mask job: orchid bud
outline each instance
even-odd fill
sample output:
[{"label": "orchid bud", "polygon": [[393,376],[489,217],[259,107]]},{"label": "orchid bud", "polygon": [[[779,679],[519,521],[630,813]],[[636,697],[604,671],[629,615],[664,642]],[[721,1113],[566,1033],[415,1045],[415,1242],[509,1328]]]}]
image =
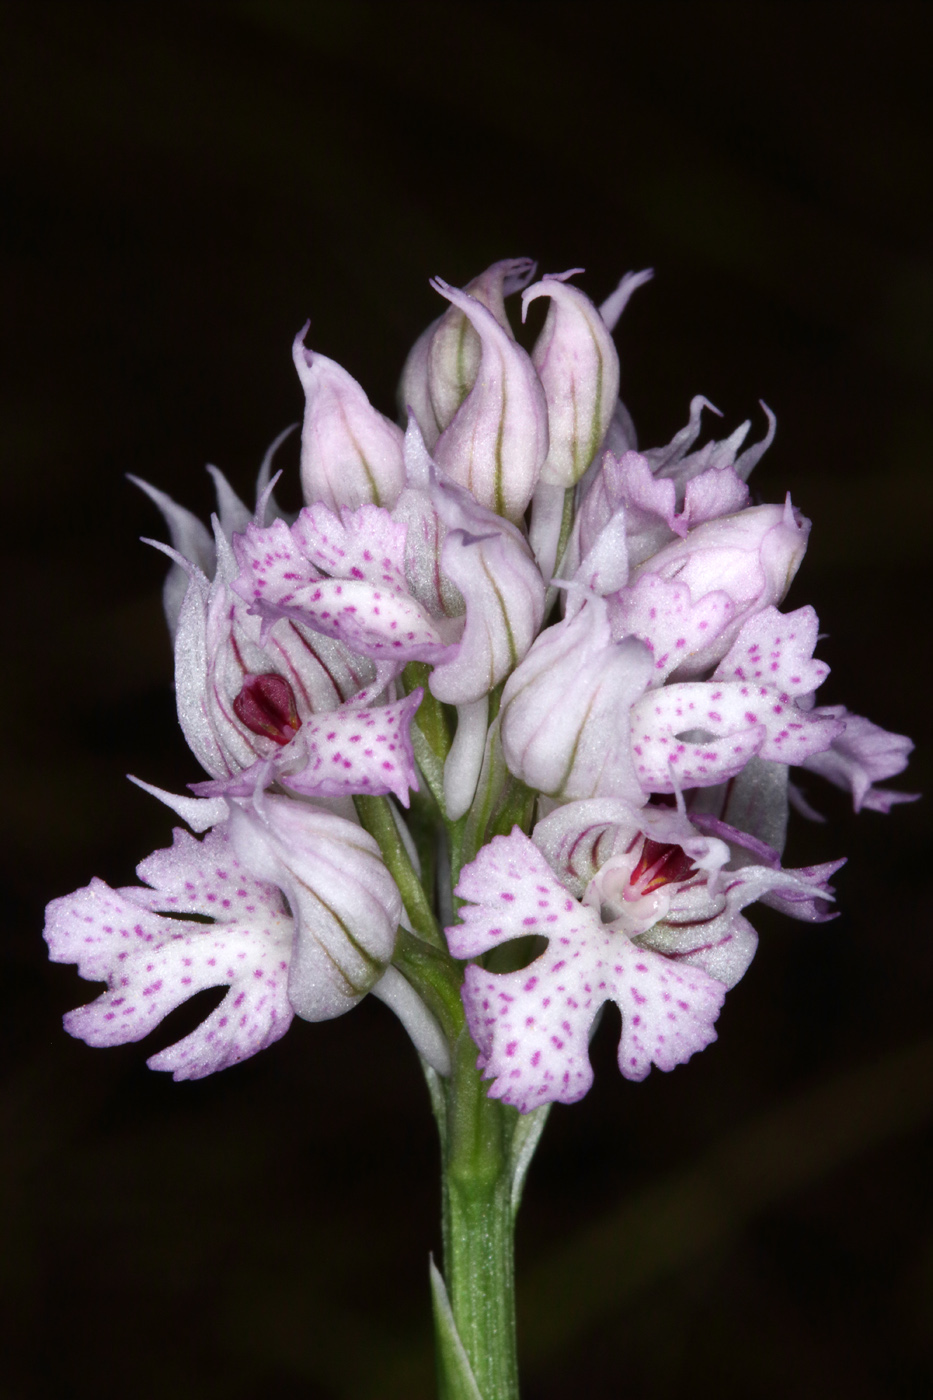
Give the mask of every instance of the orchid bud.
[{"label": "orchid bud", "polygon": [[[468,316],[456,306],[452,306],[431,324],[419,338],[409,355],[402,373],[399,394],[401,408],[405,413],[410,408],[418,422],[428,447],[432,448],[474,385],[480,364],[482,351],[481,341]],[[486,307],[508,336],[512,335],[503,299],[526,286],[535,272],[536,264],[527,257],[496,262],[468,284],[462,291]]]},{"label": "orchid bud", "polygon": [[643,694],[649,683],[653,663],[646,647],[632,637],[613,645],[604,603],[591,598],[575,615],[543,632],[505,685],[500,712],[503,750],[509,769],[529,786],[564,800],[602,796],[626,797],[640,804],[644,798],[634,770],[627,715],[633,703]]},{"label": "orchid bud", "polygon": [[307,1020],[331,1019],[350,1009],[379,981],[392,958],[402,906],[398,889],[383,863],[375,840],[354,823],[289,797],[267,796],[248,808],[231,805],[230,832],[235,852],[255,877],[277,886],[285,893],[296,922],[295,942],[288,974],[288,998],[295,1013]]},{"label": "orchid bud", "polygon": [[435,667],[429,686],[439,700],[460,706],[477,701],[501,682],[526,655],[540,628],[545,610],[545,587],[521,530],[488,512],[458,488],[439,481],[432,492],[435,505],[448,530],[440,556],[441,572],[455,585],[465,602],[466,618],[458,647]]},{"label": "orchid bud", "polygon": [[332,509],[372,504],[392,508],[405,484],[401,429],[372,407],[363,389],[340,365],[302,345],[307,324],[293,342],[293,358],[307,398],[301,440],[301,482],[306,503],[322,501]]},{"label": "orchid bud", "polygon": [[547,276],[523,293],[523,320],[530,302],[544,295],[552,298],[547,317],[532,353],[532,362],[545,389],[548,411],[549,451],[540,476],[543,484],[569,488],[578,482],[595,456],[607,432],[618,400],[619,360],[609,329],[595,305],[578,289],[565,282],[580,268],[565,273]]},{"label": "orchid bud", "polygon": [[548,449],[547,405],[544,391],[528,355],[520,348],[479,301],[437,279],[431,285],[463,312],[481,339],[481,359],[473,387],[438,440],[433,454],[437,466],[456,482],[466,487],[480,504],[513,521],[520,520],[534,492]]},{"label": "orchid bud", "polygon": [[[724,657],[744,622],[770,605],[779,604],[786,594],[805,553],[811,523],[792,507],[789,496],[784,506],[763,505],[705,522],[651,557],[632,572],[630,587],[649,574],[687,587],[694,605],[710,593],[724,593],[735,607],[727,626],[720,629],[707,645],[696,648],[672,676],[675,681],[699,675]],[[639,636],[635,625],[628,629]]]}]

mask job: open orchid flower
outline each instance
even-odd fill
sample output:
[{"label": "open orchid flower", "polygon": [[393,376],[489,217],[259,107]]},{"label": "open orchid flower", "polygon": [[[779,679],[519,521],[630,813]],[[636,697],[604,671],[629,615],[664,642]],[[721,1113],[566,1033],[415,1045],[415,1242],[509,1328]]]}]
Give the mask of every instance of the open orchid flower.
[{"label": "open orchid flower", "polygon": [[[321,504],[305,508],[290,530],[280,521],[265,531],[252,526],[235,542],[242,573],[233,586],[257,614],[272,622],[285,618],[339,642],[376,663],[382,683],[389,683],[410,660],[435,664],[431,692],[452,705],[476,702],[504,678],[529,648],[543,616],[545,589],[521,532],[461,490],[435,476],[426,489],[414,487],[402,494],[409,518],[399,520],[371,505],[338,516]],[[463,615],[450,617],[444,610],[450,597],[463,599]],[[447,582],[427,590],[423,581],[428,573]],[[407,546],[410,527],[415,535],[413,551]]]},{"label": "open orchid flower", "polygon": [[451,949],[460,958],[476,958],[505,941],[534,934],[548,939],[547,951],[520,972],[495,975],[474,962],[466,970],[463,995],[470,1032],[480,1051],[478,1065],[492,1082],[490,1094],[527,1112],[548,1101],[575,1102],[588,1091],[593,1077],[588,1055],[589,1032],[598,1011],[606,1000],[614,1000],[623,1012],[623,1031],[619,1049],[619,1067],[627,1078],[643,1079],[653,1063],[670,1070],[715,1039],[714,1026],[726,988],[700,968],[681,968],[652,950],[637,947],[628,935],[603,924],[598,911],[574,899],[552,873],[545,857],[517,827],[509,837],[497,836],[463,872],[455,893],[467,902],[460,911],[462,923],[446,930]]},{"label": "open orchid flower", "polygon": [[[54,961],[76,963],[81,976],[109,984],[99,999],[66,1015],[65,1028],[91,1045],[106,1046],[139,1040],[149,1034],[173,1008],[205,988],[228,985],[228,994],[192,1034],[149,1059],[150,1068],[173,1071],[175,1079],[198,1078],[237,1063],[282,1037],[295,1014],[312,1021],[342,1015],[370,990],[395,1010],[428,1060],[444,1073],[450,1062],[436,1023],[398,972],[389,967],[402,908],[400,896],[373,839],[352,822],[287,798],[267,796],[257,803],[219,803],[227,815],[200,841],[176,828],[172,847],[149,856],[137,869],[144,886],[114,890],[100,881],[49,904],[45,936]],[[217,815],[214,803],[164,795],[172,805],[187,806],[195,823]]]},{"label": "open orchid flower", "polygon": [[651,594],[638,591],[638,583],[651,576],[686,587],[694,606],[712,594],[725,595],[731,605],[718,628],[709,632],[709,639],[689,651],[678,664],[676,680],[698,676],[718,662],[732,644],[744,622],[765,608],[780,602],[786,594],[805,553],[811,523],[794,510],[788,500],[784,506],[751,507],[737,514],[709,520],[640,564],[630,576],[629,590],[617,598],[621,623],[636,635],[645,631],[643,612],[651,613]]},{"label": "open orchid flower", "polygon": [[354,792],[393,793],[407,806],[409,789],[418,787],[409,734],[410,721],[423,693],[419,690],[396,704],[369,706],[377,667],[342,643],[283,618],[266,628],[229,586],[239,573],[230,548],[218,525],[216,535],[217,567],[212,583],[193,565],[176,635],[176,689],[180,724],[191,749],[214,781],[193,786],[198,793],[250,795],[257,781],[277,780],[292,791],[315,797],[332,797]]},{"label": "open orchid flower", "polygon": [[826,881],[840,863],[814,869],[783,871],[778,863],[729,869],[730,847],[720,838],[699,832],[681,813],[667,809],[637,809],[622,801],[575,802],[558,809],[535,828],[533,843],[516,827],[509,837],[496,837],[463,872],[455,893],[468,902],[460,911],[462,923],[446,930],[453,953],[474,959],[507,940],[535,935],[548,939],[547,949],[520,971],[498,975],[473,962],[466,970],[463,994],[470,1030],[480,1051],[478,1065],[493,1082],[490,1094],[526,1112],[548,1101],[575,1102],[593,1082],[587,1044],[593,1021],[605,1000],[615,1001],[623,1015],[618,1064],[624,1077],[642,1080],[653,1065],[669,1070],[715,1039],[713,1027],[726,990],[742,977],[754,953],[758,938],[740,910],[771,893],[781,895],[785,911],[799,918],[820,918],[833,893]]},{"label": "open orchid flower", "polygon": [[[656,638],[652,660],[651,633],[614,639],[606,605],[597,597],[541,635],[507,683],[502,699],[502,744],[509,769],[529,785],[560,799],[615,795],[635,800],[639,785],[645,801],[650,793],[673,793],[693,786],[713,786],[739,773],[754,755],[788,764],[801,762],[827,749],[841,731],[840,720],[797,707],[795,696],[809,692],[829,671],[810,657],[816,640],[816,617],[810,608],[784,618],[773,607],[749,620],[712,681],[656,685],[673,666],[717,631],[716,623],[732,618],[727,594],[713,595],[709,607],[691,607],[684,592],[663,582],[652,608],[645,604]],[[769,646],[765,684],[751,683],[735,660],[760,658],[762,646]]]}]

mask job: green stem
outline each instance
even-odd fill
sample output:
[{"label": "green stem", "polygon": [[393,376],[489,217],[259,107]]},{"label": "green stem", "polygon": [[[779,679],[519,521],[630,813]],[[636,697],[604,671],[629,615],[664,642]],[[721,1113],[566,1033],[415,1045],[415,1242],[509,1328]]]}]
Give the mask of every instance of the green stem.
[{"label": "green stem", "polygon": [[[400,929],[394,962],[442,1027],[451,1053],[451,1075],[445,1079],[424,1065],[441,1141],[442,1179],[443,1275],[431,1264],[439,1400],[518,1400],[514,1265],[514,1223],[527,1167],[545,1121],[546,1109],[524,1116],[490,1097],[476,1065],[477,1048],[468,1032],[461,997],[463,965],[450,956],[430,903],[437,851],[437,894],[446,923],[453,917],[453,891],[464,863],[473,859],[481,846],[516,823],[530,829],[535,794],[507,771],[495,722],[492,726],[477,792],[471,810],[454,823],[446,818],[442,774],[454,735],[451,712],[430,695],[427,668],[410,664],[403,675],[408,691],[420,684],[426,691],[411,730],[416,757],[428,791],[419,794],[412,811],[415,840],[423,855],[420,882],[399,837],[386,799],[355,798],[360,821],[376,839],[401,891],[411,925],[420,938]],[[566,503],[562,547],[572,518],[571,492]],[[491,696],[490,721],[495,721],[501,687]],[[437,832],[442,821],[443,849],[431,844],[431,831]]]},{"label": "green stem", "polygon": [[407,694],[420,685],[425,692],[411,726],[411,737],[415,759],[440,813],[446,817],[443,788],[444,765],[453,740],[453,730],[450,710],[433,696],[429,688],[430,667],[423,663],[411,662],[404,668],[403,679]]},{"label": "green stem", "polygon": [[429,900],[414,868],[387,798],[374,796],[358,795],[352,799],[362,827],[377,841],[386,865],[398,885],[412,928],[424,939],[438,948],[444,948],[444,940]]},{"label": "green stem", "polygon": [[[517,1112],[487,1097],[487,1087],[475,1067],[476,1048],[465,1029],[454,1048],[452,1074],[444,1085],[446,1131],[442,1131],[442,1165],[444,1274],[454,1322],[482,1400],[518,1400],[514,1273],[514,1213],[512,1197],[512,1140]],[[438,1346],[440,1400],[450,1400],[464,1393],[461,1373],[449,1360],[449,1351]]]}]

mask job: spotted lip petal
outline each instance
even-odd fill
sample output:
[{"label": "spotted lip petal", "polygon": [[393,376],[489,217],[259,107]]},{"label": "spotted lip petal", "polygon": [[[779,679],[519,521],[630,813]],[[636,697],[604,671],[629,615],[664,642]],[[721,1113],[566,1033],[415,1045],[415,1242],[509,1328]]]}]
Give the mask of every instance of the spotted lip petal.
[{"label": "spotted lip petal", "polygon": [[784,615],[773,606],[767,607],[744,623],[730,650],[720,663],[714,675],[714,680],[754,682],[773,687],[783,694],[793,697],[812,694],[828,676],[830,667],[812,657],[818,637],[818,619],[814,609],[808,605]]},{"label": "spotted lip petal", "polygon": [[549,939],[547,951],[522,971],[501,976],[472,965],[467,969],[462,993],[470,1031],[480,1050],[478,1065],[493,1083],[489,1093],[525,1113],[549,1101],[575,1102],[586,1093],[593,1079],[587,1051],[589,1030],[600,1006],[608,999],[618,1003],[624,1020],[618,1058],[622,1074],[634,1080],[645,1078],[652,1064],[670,1070],[715,1039],[714,1026],[726,989],[699,968],[678,968],[652,950],[639,948],[623,934],[605,929],[594,911],[576,902],[557,881],[541,853],[516,826],[509,837],[496,837],[463,872],[455,893],[468,902],[460,911],[462,923],[446,931],[451,949],[456,957],[473,957],[512,938],[536,933]]},{"label": "spotted lip petal", "polygon": [[292,743],[274,753],[274,763],[262,759],[230,779],[189,785],[201,797],[228,796],[251,797],[258,787],[277,781],[290,792],[313,798],[334,798],[356,795],[378,796],[392,793],[407,808],[410,790],[418,791],[419,786],[410,733],[412,719],[424,695],[420,687],[399,702],[366,710],[348,706],[313,717],[304,723]]},{"label": "spotted lip petal", "polygon": [[437,662],[447,657],[447,644],[432,619],[408,591],[404,571],[405,525],[394,521],[388,511],[366,505],[353,512],[342,510],[340,519],[320,504],[304,510],[291,530],[279,520],[265,530],[251,527],[234,541],[241,574],[232,587],[257,613],[271,621],[286,616],[320,633],[338,639],[363,656],[401,668],[409,660]]},{"label": "spotted lip petal", "polygon": [[[148,1060],[151,1068],[173,1071],[176,1079],[199,1078],[243,1060],[283,1036],[294,1015],[285,991],[295,929],[278,890],[247,872],[231,847],[226,828],[218,827],[201,842],[176,829],[172,848],[156,852],[140,864],[139,875],[154,887],[113,890],[100,881],[49,904],[45,933],[52,960],[76,963],[81,976],[108,982],[108,990],[93,1002],[65,1016],[68,1032],[96,1047],[141,1040],[173,1009],[203,988],[228,984],[230,989],[222,1002],[192,1034]],[[214,917],[212,926],[167,916],[161,911]]]},{"label": "spotted lip petal", "polygon": [[620,589],[609,602],[609,614],[614,637],[635,636],[649,649],[653,659],[652,686],[661,685],[673,671],[690,664],[696,654],[706,650],[731,624],[735,613],[735,604],[724,590],[710,591],[694,602],[687,584],[670,581],[656,574],[644,574],[634,585]]},{"label": "spotted lip petal", "polygon": [[[788,696],[771,687],[737,682],[684,682],[652,690],[631,708],[632,744],[638,778],[646,792],[673,793],[683,788],[714,786],[739,773],[753,755],[786,764],[800,763],[806,758],[827,749],[840,730],[840,721],[800,710]],[[697,730],[714,737],[695,742],[677,736]]]}]

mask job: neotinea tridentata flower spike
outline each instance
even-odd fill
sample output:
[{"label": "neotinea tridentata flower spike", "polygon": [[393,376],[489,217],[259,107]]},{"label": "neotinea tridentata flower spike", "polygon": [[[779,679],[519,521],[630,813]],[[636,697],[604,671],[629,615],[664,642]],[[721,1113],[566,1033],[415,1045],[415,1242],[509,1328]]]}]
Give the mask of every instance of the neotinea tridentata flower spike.
[{"label": "neotinea tridentata flower spike", "polygon": [[[306,397],[300,458],[304,508],[290,520],[273,503],[269,449],[251,512],[214,468],[219,508],[211,530],[151,486],[172,535],[166,609],[174,635],[179,722],[206,780],[185,798],[146,785],[192,827],[139,865],[141,885],[115,891],[99,881],[48,906],[49,952],[108,990],[66,1018],[67,1029],[97,1046],[140,1039],[174,1007],[203,987],[228,986],[224,1000],[189,1037],[149,1061],[184,1078],[212,1073],[273,1044],[296,1014],[312,1021],[342,1014],[370,992],[390,1004],[438,1074],[451,1069],[446,1034],[400,950],[420,940],[455,983],[491,1094],[525,1112],[552,1100],[575,1101],[589,1086],[588,1034],[601,1004],[615,1000],[623,1014],[618,1066],[628,1079],[676,1066],[712,1041],[723,997],[745,972],[757,940],[745,911],[758,899],[810,923],[830,916],[832,864],[786,871],[780,864],[789,804],[816,815],[789,775],[816,774],[851,791],[854,805],[884,812],[913,796],[876,786],[904,769],[911,744],[843,708],[814,703],[829,667],[814,656],[819,621],[810,605],[779,611],[805,553],[810,524],[790,503],[750,506],[746,481],[775,432],[742,449],[750,424],[698,446],[707,399],[694,397],[687,424],[665,446],[638,450],[612,335],[625,302],[652,274],[628,274],[599,308],[561,272],[529,285],[536,266],[525,258],[500,260],[461,289],[433,280],[446,309],[418,340],[405,366],[400,399],[407,430],[385,418],[347,371],[296,338],[293,354]],[[515,340],[505,299],[525,288],[523,304],[546,297],[548,316],[530,355]],[[520,971],[496,974],[485,963],[491,949],[532,933],[545,945]],[[444,875],[451,850],[469,852],[453,892],[464,902],[456,919]]]}]

